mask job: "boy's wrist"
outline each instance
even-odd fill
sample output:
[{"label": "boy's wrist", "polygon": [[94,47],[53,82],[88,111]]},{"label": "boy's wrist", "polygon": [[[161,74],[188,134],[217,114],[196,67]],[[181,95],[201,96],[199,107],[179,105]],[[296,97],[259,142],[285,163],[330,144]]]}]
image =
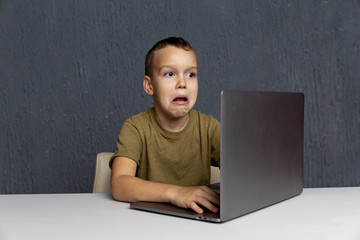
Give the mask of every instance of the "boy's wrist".
[{"label": "boy's wrist", "polygon": [[166,202],[171,203],[175,202],[176,200],[176,191],[180,188],[181,188],[180,186],[172,185],[168,185],[168,187],[164,192],[164,197]]}]

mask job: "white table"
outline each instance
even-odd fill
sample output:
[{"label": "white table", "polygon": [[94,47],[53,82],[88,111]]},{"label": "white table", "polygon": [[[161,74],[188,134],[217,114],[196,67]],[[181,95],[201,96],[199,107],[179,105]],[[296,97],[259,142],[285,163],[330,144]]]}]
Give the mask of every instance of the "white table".
[{"label": "white table", "polygon": [[129,209],[129,204],[113,201],[110,194],[60,194],[38,195],[0,195],[0,240],[9,240],[34,239],[38,240],[67,239],[84,239],[88,240],[95,239],[196,239],[271,239],[332,240],[360,240],[360,187],[352,188],[329,188],[307,189],[299,196],[251,214],[220,224],[197,221]]}]

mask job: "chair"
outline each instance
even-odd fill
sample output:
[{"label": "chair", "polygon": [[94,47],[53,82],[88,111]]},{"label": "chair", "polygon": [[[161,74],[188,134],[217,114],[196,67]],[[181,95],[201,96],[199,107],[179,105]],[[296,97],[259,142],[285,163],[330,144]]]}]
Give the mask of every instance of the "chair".
[{"label": "chair", "polygon": [[210,180],[210,184],[216,183],[220,182],[220,169],[217,167],[215,167],[211,166]]},{"label": "chair", "polygon": [[[113,153],[109,152],[102,152],[97,154],[95,173],[95,175],[93,187],[93,193],[111,193],[111,186],[110,181],[111,175],[111,171],[109,167],[109,161]],[[212,183],[216,183],[220,181],[220,172],[219,168],[215,167],[211,167],[211,178],[210,182]]]},{"label": "chair", "polygon": [[102,152],[97,154],[94,183],[93,186],[93,193],[111,193],[111,186],[110,182],[111,174],[111,170],[109,167],[109,161],[113,153],[109,152]]}]

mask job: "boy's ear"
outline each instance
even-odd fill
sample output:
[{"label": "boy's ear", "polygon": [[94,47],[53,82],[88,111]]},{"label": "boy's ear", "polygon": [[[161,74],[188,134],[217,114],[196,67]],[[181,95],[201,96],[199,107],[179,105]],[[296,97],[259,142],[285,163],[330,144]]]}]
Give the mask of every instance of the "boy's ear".
[{"label": "boy's ear", "polygon": [[148,76],[144,76],[143,83],[143,87],[146,93],[151,96],[154,94],[151,78]]}]

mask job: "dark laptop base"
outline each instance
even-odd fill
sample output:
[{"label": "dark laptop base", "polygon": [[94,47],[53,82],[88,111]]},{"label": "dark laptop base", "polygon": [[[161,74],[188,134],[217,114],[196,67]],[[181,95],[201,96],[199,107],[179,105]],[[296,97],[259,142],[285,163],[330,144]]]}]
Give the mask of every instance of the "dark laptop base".
[{"label": "dark laptop base", "polygon": [[221,222],[220,217],[220,213],[213,213],[209,211],[205,211],[203,214],[198,214],[193,211],[194,210],[188,209],[180,208],[168,203],[145,202],[136,202],[130,204],[130,207],[134,209],[142,210],[152,212],[163,214],[180,217],[193,219],[197,220],[201,220],[218,223]]},{"label": "dark laptop base", "polygon": [[[142,210],[147,211],[164,214],[168,215],[181,217],[212,222],[216,222],[217,223],[221,222],[220,216],[220,212],[216,213],[212,213],[212,212],[208,210],[203,208],[204,212],[203,214],[199,214],[195,212],[191,209],[186,209],[177,207],[171,204],[166,203],[144,202],[137,202],[133,203],[130,203],[130,207],[134,209]],[[211,189],[218,193],[220,193],[220,183],[214,183],[209,186]]]}]

